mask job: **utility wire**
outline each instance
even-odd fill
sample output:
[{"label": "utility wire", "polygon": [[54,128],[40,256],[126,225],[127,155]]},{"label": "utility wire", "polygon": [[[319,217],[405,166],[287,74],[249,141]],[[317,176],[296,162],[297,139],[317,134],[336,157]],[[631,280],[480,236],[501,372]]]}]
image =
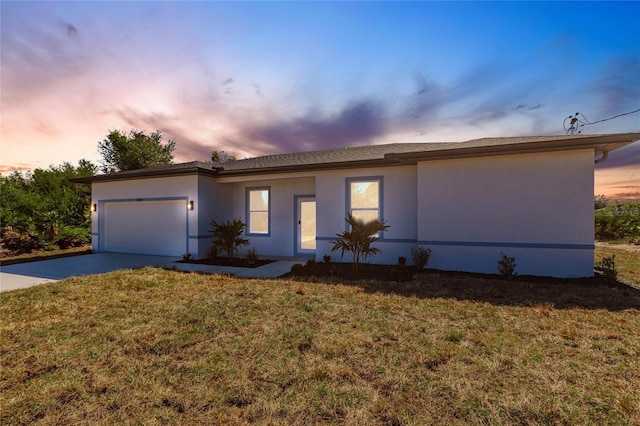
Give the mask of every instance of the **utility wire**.
[{"label": "utility wire", "polygon": [[[640,108],[633,111],[628,112],[619,114],[611,117],[599,120],[592,122],[588,120],[584,114],[578,112],[573,116],[568,116],[563,122],[563,127],[567,134],[575,134],[579,125],[581,127],[598,123],[614,119],[619,117],[628,115],[640,112]],[[567,126],[567,120],[570,120],[568,128]],[[582,115],[583,120],[578,117]],[[579,130],[577,133],[582,133]]]}]

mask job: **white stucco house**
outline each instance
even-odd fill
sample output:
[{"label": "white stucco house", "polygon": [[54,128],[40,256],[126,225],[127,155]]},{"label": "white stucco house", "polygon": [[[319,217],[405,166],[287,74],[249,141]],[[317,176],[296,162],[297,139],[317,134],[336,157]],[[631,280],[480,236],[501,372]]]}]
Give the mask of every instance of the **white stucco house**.
[{"label": "white stucco house", "polygon": [[496,273],[501,252],[516,258],[518,274],[564,277],[593,276],[594,232],[594,162],[606,158],[607,153],[640,139],[640,132],[631,134],[489,138],[457,143],[406,143],[366,146],[266,156],[218,164],[195,162],[75,179],[92,185],[92,244],[95,252],[118,252],[181,256],[188,252],[197,258],[205,257],[211,246],[210,222],[239,218],[247,224],[247,237],[260,256],[309,257],[321,261],[324,254],[331,254],[333,260],[339,260],[339,252],[330,252],[337,232],[345,229],[345,218],[348,212],[360,217],[385,219],[390,227],[375,244],[382,252],[370,260],[376,263],[396,264],[399,255],[411,260],[410,249],[419,245],[433,249],[429,267],[444,270]]}]

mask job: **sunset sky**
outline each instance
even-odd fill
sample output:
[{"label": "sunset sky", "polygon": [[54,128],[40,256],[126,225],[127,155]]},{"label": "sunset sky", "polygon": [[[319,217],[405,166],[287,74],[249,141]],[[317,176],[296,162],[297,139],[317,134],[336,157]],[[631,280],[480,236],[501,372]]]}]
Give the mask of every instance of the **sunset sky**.
[{"label": "sunset sky", "polygon": [[[97,145],[111,129],[161,131],[176,142],[175,161],[208,160],[212,150],[224,150],[241,158],[267,154],[379,143],[461,141],[482,137],[563,134],[563,119],[579,111],[591,122],[640,109],[640,2],[180,2],[0,2],[1,52],[1,133],[0,172],[27,170],[84,158],[98,163]],[[613,155],[596,171],[596,193],[640,195],[640,141]],[[586,134],[640,132],[640,112],[580,128]]]}]

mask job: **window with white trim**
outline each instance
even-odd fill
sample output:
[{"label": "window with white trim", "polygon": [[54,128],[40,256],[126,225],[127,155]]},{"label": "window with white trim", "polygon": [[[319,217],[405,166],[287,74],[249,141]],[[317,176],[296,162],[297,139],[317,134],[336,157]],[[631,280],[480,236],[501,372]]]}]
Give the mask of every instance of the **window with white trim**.
[{"label": "window with white trim", "polygon": [[247,188],[247,224],[248,234],[255,234],[268,235],[270,230],[270,187],[262,187],[260,188]]},{"label": "window with white trim", "polygon": [[381,211],[382,177],[364,178],[348,179],[348,210],[354,217],[368,222],[374,219],[381,219]]}]

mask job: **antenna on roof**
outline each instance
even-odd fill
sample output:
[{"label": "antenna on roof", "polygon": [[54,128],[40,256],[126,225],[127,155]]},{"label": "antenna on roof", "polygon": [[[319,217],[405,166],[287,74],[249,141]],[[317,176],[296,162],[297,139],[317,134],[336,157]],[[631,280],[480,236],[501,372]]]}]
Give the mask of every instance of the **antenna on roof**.
[{"label": "antenna on roof", "polygon": [[[578,116],[581,114],[578,112],[573,116],[571,115],[566,118],[565,119],[563,123],[563,127],[566,132],[565,134],[567,135],[569,134],[573,135],[577,132],[579,135],[582,131],[578,131],[578,123],[579,121]],[[569,126],[567,129],[567,120],[571,120],[569,122]]]},{"label": "antenna on roof", "polygon": [[[571,115],[566,118],[563,123],[563,127],[567,135],[569,134],[573,135],[582,133],[578,131],[578,127],[582,127],[614,119],[619,117],[628,115],[640,112],[640,108],[629,112],[619,114],[608,118],[597,120],[593,122],[589,121],[584,115],[578,112],[574,116]],[[569,127],[567,127],[567,120],[569,120]],[[582,115],[582,119],[578,118]]]}]

